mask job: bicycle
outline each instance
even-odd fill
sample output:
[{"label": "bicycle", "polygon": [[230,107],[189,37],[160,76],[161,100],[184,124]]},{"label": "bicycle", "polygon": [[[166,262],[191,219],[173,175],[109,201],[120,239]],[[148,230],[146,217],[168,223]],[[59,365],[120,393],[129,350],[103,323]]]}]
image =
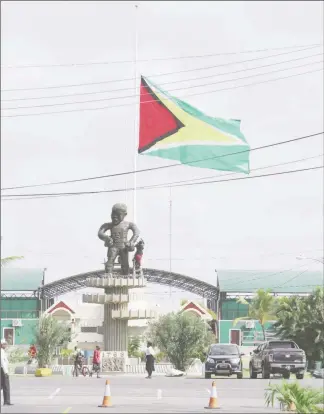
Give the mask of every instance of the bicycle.
[{"label": "bicycle", "polygon": [[88,375],[89,375],[89,368],[85,365],[84,364],[84,359],[82,358],[77,365],[73,365],[72,370],[72,376],[77,378],[78,374],[82,374],[84,377]]},{"label": "bicycle", "polygon": [[97,374],[98,379],[99,377],[100,369],[100,365],[98,364],[93,364],[91,370],[86,366],[83,367],[83,371],[82,372],[84,376],[90,375],[88,376],[91,377],[94,375],[92,374]]}]

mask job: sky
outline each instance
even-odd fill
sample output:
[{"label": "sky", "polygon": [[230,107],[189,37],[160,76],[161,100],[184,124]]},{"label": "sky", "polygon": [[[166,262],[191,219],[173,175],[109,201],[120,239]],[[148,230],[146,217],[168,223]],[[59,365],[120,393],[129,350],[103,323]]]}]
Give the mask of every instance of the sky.
[{"label": "sky", "polygon": [[[76,110],[69,112],[1,118],[1,188],[60,181],[170,165],[170,161],[136,154],[137,140],[136,121],[138,114],[136,96],[122,97],[136,94],[140,75],[147,76],[166,90],[179,89],[173,93],[211,116],[240,119],[242,130],[252,148],[323,131],[323,71],[305,73],[322,67],[323,45],[301,51],[301,46],[323,44],[323,3],[318,1],[244,2],[165,2],[151,1],[134,3],[130,2],[25,2],[5,1],[1,3],[1,60],[2,116]],[[182,273],[214,284],[216,269],[292,269],[301,265],[295,256],[323,257],[323,174],[320,170],[243,181],[173,188],[171,192],[172,208],[171,239],[170,234],[170,192],[168,188],[136,191],[136,201],[131,191],[93,195],[8,201],[2,198],[1,207],[2,256],[23,255],[20,267],[45,267],[47,282],[79,273],[102,268],[106,252],[97,234],[100,225],[109,220],[112,204],[125,201],[129,208],[128,220],[134,220],[134,200],[136,205],[136,221],[146,243],[144,266]],[[266,173],[323,165],[323,134],[306,140],[250,152],[251,169],[313,157],[318,157],[301,162],[260,170]],[[2,194],[67,192],[130,188],[135,184],[132,175],[71,184],[7,191]],[[221,172],[185,166],[179,166],[136,175],[137,186],[216,176]],[[179,305],[179,297],[192,297],[183,291],[169,295],[168,288],[153,285],[146,295],[156,301],[167,299],[170,306]],[[272,82],[243,87],[237,86],[299,73],[303,75]],[[303,265],[311,270],[321,269],[321,265],[306,260]],[[52,98],[58,95],[92,92],[97,94]],[[55,88],[47,87],[96,82],[91,85]],[[40,107],[11,110],[5,108],[32,105]],[[109,100],[79,104],[74,102],[95,99]],[[10,91],[5,89],[45,88],[49,89]],[[42,107],[64,102],[70,105]],[[279,68],[287,71],[266,74]],[[7,101],[13,98],[41,98]],[[127,89],[122,92],[111,92],[112,89]],[[255,58],[260,60],[233,64]],[[257,67],[277,63],[267,68]],[[249,75],[248,80],[236,80]],[[296,49],[278,49],[292,46]]]}]

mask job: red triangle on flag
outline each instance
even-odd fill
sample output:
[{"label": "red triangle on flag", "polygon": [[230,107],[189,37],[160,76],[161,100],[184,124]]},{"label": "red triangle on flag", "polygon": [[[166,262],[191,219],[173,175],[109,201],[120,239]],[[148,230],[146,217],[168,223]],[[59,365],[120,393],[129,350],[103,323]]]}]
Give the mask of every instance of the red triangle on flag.
[{"label": "red triangle on flag", "polygon": [[138,152],[141,153],[153,146],[157,142],[175,133],[184,126],[153,92],[143,77],[141,77],[140,94],[140,115],[139,138],[139,143]]}]

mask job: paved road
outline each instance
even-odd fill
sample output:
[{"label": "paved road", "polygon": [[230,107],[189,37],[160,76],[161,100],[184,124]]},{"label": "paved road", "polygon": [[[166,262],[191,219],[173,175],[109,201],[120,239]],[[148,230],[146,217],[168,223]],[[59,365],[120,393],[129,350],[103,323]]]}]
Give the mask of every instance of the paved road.
[{"label": "paved road", "polygon": [[[97,407],[102,403],[105,386],[105,378],[98,379],[94,378],[49,377],[45,378],[27,377],[11,377],[12,399],[13,407],[1,407],[1,413],[39,413],[43,412],[52,413],[98,413],[104,411],[116,413],[169,413],[174,412],[185,413],[197,413],[206,412],[204,407],[208,405],[212,381],[203,379],[177,378],[169,378],[162,376],[158,376],[150,380],[137,376],[120,376],[116,375],[110,377],[112,400],[114,407],[107,409]],[[240,380],[234,379],[216,379],[220,409],[216,412],[231,413],[279,413],[279,408],[271,409],[264,407],[264,389],[268,384],[268,380],[252,380],[246,379]],[[317,387],[321,386],[317,380],[303,380],[303,383]],[[271,380],[272,383],[279,380]]]}]

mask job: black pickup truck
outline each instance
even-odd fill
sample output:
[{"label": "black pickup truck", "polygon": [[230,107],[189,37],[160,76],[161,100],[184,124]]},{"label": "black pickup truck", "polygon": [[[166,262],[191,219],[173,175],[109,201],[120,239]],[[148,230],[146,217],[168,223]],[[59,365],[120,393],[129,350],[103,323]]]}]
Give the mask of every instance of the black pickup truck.
[{"label": "black pickup truck", "polygon": [[262,374],[262,378],[266,379],[270,378],[270,374],[282,374],[283,378],[288,379],[290,378],[290,373],[295,374],[297,379],[303,379],[306,368],[306,356],[304,351],[298,347],[296,343],[292,341],[285,341],[275,340],[273,341],[268,341],[261,344],[251,353],[251,358],[249,366],[250,378],[257,378],[258,374]]}]

